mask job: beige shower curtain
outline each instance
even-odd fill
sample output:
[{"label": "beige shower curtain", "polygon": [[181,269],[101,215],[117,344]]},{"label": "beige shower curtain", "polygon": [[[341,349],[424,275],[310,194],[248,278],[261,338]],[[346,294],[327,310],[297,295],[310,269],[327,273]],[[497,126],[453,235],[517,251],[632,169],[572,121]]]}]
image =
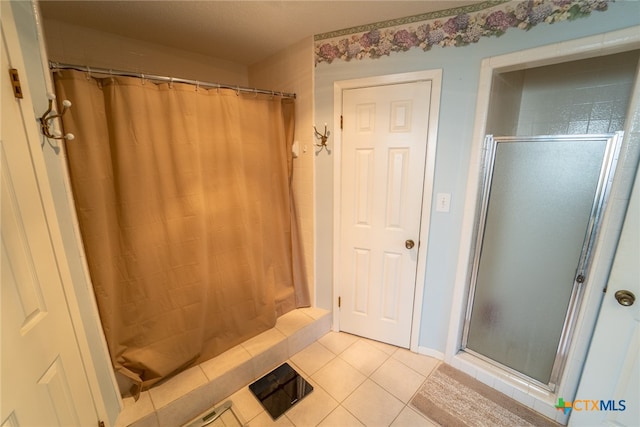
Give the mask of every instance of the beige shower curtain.
[{"label": "beige shower curtain", "polygon": [[309,305],[309,296],[298,251],[289,182],[292,169],[291,152],[294,100],[183,84],[157,84],[137,78],[119,77],[96,78],[79,71],[67,70],[54,73],[58,99],[70,99],[74,106],[64,116],[64,131],[75,133],[76,139],[66,143],[70,175],[83,242],[102,322],[115,369],[141,386],[148,386],[200,360],[205,360],[275,325],[276,317],[298,306]]}]

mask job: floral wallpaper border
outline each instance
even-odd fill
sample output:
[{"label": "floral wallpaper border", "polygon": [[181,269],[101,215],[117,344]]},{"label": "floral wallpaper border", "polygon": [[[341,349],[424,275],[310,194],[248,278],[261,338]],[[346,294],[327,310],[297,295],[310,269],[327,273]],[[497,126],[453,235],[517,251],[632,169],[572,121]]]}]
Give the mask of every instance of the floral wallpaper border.
[{"label": "floral wallpaper border", "polygon": [[447,47],[465,46],[479,41],[481,37],[501,36],[510,28],[527,30],[540,23],[552,23],[572,20],[590,15],[594,11],[605,11],[612,0],[492,0],[477,4],[367,25],[315,36],[315,63],[331,63],[337,59],[346,61],[387,56],[394,52],[403,52],[413,48],[419,48],[426,52],[434,46]]}]

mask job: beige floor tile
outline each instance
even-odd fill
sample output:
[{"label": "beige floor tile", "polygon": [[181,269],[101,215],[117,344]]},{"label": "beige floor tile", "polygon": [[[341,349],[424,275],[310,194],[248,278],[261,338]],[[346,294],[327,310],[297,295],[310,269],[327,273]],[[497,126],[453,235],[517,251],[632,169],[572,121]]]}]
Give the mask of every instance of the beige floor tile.
[{"label": "beige floor tile", "polygon": [[251,356],[245,348],[241,346],[236,346],[219,355],[200,364],[200,366],[209,380],[212,380],[245,363],[249,369],[251,364],[249,363]]},{"label": "beige floor tile", "polygon": [[405,407],[391,425],[391,427],[437,427],[439,425],[424,417],[415,411],[408,407]]},{"label": "beige floor tile", "polygon": [[315,322],[304,326],[293,333],[287,338],[289,355],[292,355],[297,353],[316,341],[320,337],[327,333],[330,329],[330,324],[324,320],[313,321]]},{"label": "beige floor tile", "polygon": [[235,417],[233,411],[226,410],[219,415],[217,419],[208,425],[211,427],[243,427],[242,421]]},{"label": "beige floor tile", "polygon": [[369,427],[380,426],[389,426],[398,415],[404,407],[404,404],[371,380],[367,380],[357,389],[343,402],[342,406],[355,416],[364,424]]},{"label": "beige floor tile", "polygon": [[274,421],[269,414],[265,410],[253,419],[248,422],[247,426],[252,427],[294,427],[294,424],[284,415],[283,415]]},{"label": "beige floor tile", "polygon": [[318,427],[364,427],[364,425],[354,416],[350,413],[342,406],[338,406],[337,408],[318,425]]},{"label": "beige floor tile", "polygon": [[398,348],[396,346],[389,344],[373,340],[366,339],[362,339],[379,350],[384,352],[389,355],[393,354]]},{"label": "beige floor tile", "polygon": [[336,355],[341,353],[351,345],[358,341],[359,338],[353,335],[348,334],[344,333],[340,333],[331,331],[320,338],[318,341]]},{"label": "beige floor tile", "polygon": [[310,345],[303,350],[295,354],[291,359],[306,375],[311,376],[330,361],[336,357],[333,353],[319,343],[315,342]]},{"label": "beige floor tile", "polygon": [[338,402],[334,399],[321,387],[316,384],[312,381],[310,381],[314,389],[310,394],[305,397],[285,413],[286,416],[296,427],[315,426],[320,422],[338,406]]},{"label": "beige floor tile", "polygon": [[122,411],[119,415],[116,421],[116,425],[117,427],[129,425],[135,421],[139,420],[154,412],[154,408],[148,391],[146,391],[141,393],[139,398],[136,402],[133,397],[129,397],[123,398],[124,407]]},{"label": "beige floor tile", "polygon": [[[248,387],[244,387],[223,401],[229,400],[232,402],[232,406],[235,412],[240,415],[241,419],[245,422],[254,418],[264,411],[264,408],[257,398],[251,392]],[[220,402],[221,405],[224,402]]]},{"label": "beige floor tile", "polygon": [[420,374],[427,377],[440,362],[439,360],[432,357],[414,353],[406,349],[399,348],[393,353],[392,357],[398,360],[411,368]]},{"label": "beige floor tile", "polygon": [[[435,423],[406,405],[426,378],[440,362],[436,359],[349,334],[331,331],[290,357],[288,363],[313,385],[315,390],[274,422],[246,385],[224,400],[231,400],[238,415],[252,427],[272,426],[289,427],[323,426],[360,427],[393,426],[438,427]],[[118,427],[132,424],[137,427],[167,427],[185,416],[186,399],[198,407],[205,403],[189,396],[202,391],[212,399],[220,399],[225,395],[210,379],[227,382],[225,375],[237,376],[239,367],[246,366],[252,372],[257,369],[254,364],[266,358],[274,358],[261,364],[264,374],[286,359],[285,351],[291,337],[313,324],[314,319],[327,317],[325,311],[309,309],[308,313],[300,310],[281,319],[276,327],[259,335],[211,360],[178,375],[144,393],[138,402],[125,402],[125,407],[117,422]],[[210,386],[215,386],[215,390],[205,390]]]},{"label": "beige floor tile", "polygon": [[412,397],[425,380],[426,378],[394,358],[389,358],[384,364],[371,375],[372,380],[406,404]]},{"label": "beige floor tile", "polygon": [[289,356],[287,340],[283,340],[275,344],[261,353],[257,354],[254,354],[251,360],[252,369],[258,379],[259,378],[279,366],[287,360]]},{"label": "beige floor tile", "polygon": [[149,391],[151,399],[156,410],[160,409],[173,401],[178,399],[199,387],[205,385],[208,381],[206,376],[199,366],[195,366],[172,377],[166,381],[156,386],[152,387]]},{"label": "beige floor tile", "polygon": [[324,309],[313,307],[306,307],[304,308],[299,308],[298,310],[311,317],[314,319],[319,319],[324,316],[330,313],[329,311]]},{"label": "beige floor tile", "polygon": [[306,314],[298,310],[292,310],[278,318],[275,327],[286,336],[292,335],[293,333],[307,325],[312,323],[314,319]]},{"label": "beige floor tile", "polygon": [[158,408],[156,412],[160,427],[172,427],[179,426],[206,411],[214,407],[216,401],[223,396],[216,396],[217,388],[213,386],[211,382],[184,395],[162,408]]},{"label": "beige floor tile", "polygon": [[274,347],[284,342],[286,346],[286,337],[283,333],[276,329],[272,328],[242,343],[242,347],[247,350],[250,355],[254,356]]},{"label": "beige floor tile", "polygon": [[[157,417],[156,413],[152,413],[130,424],[126,424],[127,427],[160,427],[160,424]],[[115,425],[118,426],[118,424]]]},{"label": "beige floor tile", "polygon": [[372,346],[368,340],[359,340],[341,353],[339,357],[341,358],[367,376],[369,376],[389,358],[388,354]]},{"label": "beige floor tile", "polygon": [[311,378],[334,398],[340,403],[361,384],[366,380],[365,376],[343,360],[339,358],[335,358],[314,374]]}]

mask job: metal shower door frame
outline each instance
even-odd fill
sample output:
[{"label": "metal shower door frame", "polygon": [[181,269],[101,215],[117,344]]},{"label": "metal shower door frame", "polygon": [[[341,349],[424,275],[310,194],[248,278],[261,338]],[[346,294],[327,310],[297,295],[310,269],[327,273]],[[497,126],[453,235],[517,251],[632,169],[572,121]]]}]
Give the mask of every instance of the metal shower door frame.
[{"label": "metal shower door frame", "polygon": [[[496,137],[486,134],[483,149],[484,153],[480,194],[476,214],[474,244],[470,257],[472,265],[469,283],[467,304],[461,346],[461,350],[542,388],[554,392],[563,373],[566,363],[568,354],[588,276],[590,264],[605,207],[608,200],[622,142],[623,132],[619,131],[611,134],[585,135],[551,135],[523,137]],[[550,377],[549,383],[545,384],[529,376],[477,352],[467,347],[473,305],[475,294],[491,190],[497,147],[498,143],[568,141],[592,141],[601,140],[606,143],[596,189],[579,261],[577,267],[568,307]]]}]

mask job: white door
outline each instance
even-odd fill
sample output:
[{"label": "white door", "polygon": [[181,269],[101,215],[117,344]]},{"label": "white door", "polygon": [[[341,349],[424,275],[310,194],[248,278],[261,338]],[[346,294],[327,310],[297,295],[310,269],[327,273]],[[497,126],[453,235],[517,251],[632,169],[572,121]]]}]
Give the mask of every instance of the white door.
[{"label": "white door", "polygon": [[36,123],[28,93],[24,100],[14,98],[9,73],[10,68],[18,68],[25,77],[21,56],[16,54],[17,37],[6,6],[3,1],[1,77],[2,115],[0,150],[1,190],[1,338],[1,377],[0,426],[97,426],[98,418],[69,312],[51,239],[50,227],[56,226],[55,222],[48,222],[41,195],[41,189],[34,167],[43,172],[43,162]]},{"label": "white door", "polygon": [[340,330],[395,345],[408,348],[410,343],[419,241],[431,89],[431,81],[416,82],[343,90],[343,123],[341,173],[339,294],[340,300],[339,326]]},{"label": "white door", "polygon": [[[599,425],[634,426],[640,425],[640,303],[640,264],[639,260],[640,248],[640,172],[636,177],[621,236],[616,252],[605,295],[575,400],[570,411],[569,424],[574,426]],[[604,406],[598,403],[598,411],[590,404],[584,404],[583,400],[596,400],[605,401]],[[625,292],[631,292],[636,299],[629,295]]]}]

